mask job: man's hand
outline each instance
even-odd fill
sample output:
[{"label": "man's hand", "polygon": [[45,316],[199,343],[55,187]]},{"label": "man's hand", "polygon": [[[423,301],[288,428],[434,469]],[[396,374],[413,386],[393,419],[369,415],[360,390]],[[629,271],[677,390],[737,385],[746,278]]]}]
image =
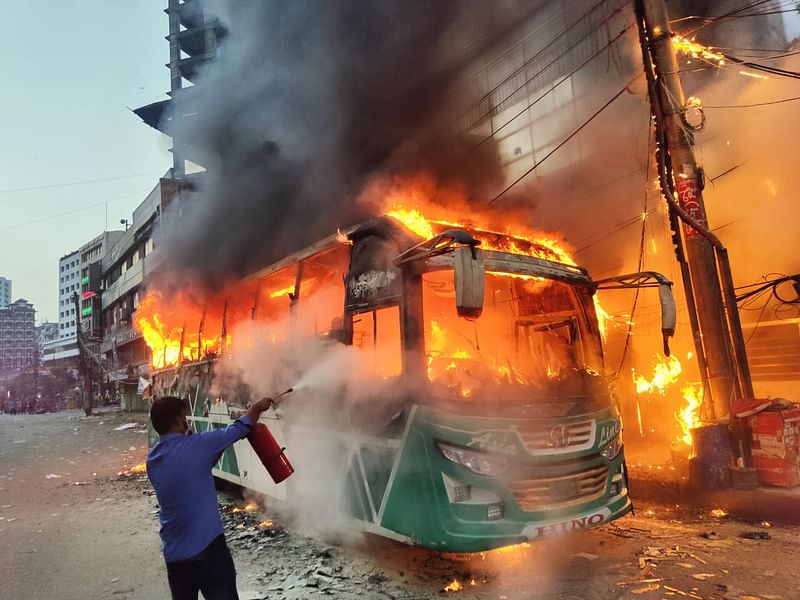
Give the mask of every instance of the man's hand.
[{"label": "man's hand", "polygon": [[272,404],[273,399],[269,397],[265,397],[252,404],[249,408],[247,414],[250,420],[253,425],[257,422],[262,412],[266,411]]}]

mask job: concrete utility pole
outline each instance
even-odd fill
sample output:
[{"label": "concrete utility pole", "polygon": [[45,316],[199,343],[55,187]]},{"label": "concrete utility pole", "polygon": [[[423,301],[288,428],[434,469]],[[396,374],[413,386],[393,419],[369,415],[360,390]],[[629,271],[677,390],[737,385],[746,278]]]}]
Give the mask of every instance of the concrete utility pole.
[{"label": "concrete utility pole", "polygon": [[[656,91],[662,115],[672,168],[675,188],[680,206],[697,224],[707,230],[707,219],[702,195],[703,177],[694,157],[692,136],[683,120],[685,99],[672,42],[672,34],[664,0],[641,0],[641,7],[648,31],[650,51],[657,82]],[[733,354],[714,248],[709,240],[696,229],[684,222],[683,227],[686,255],[692,281],[704,354],[706,358],[709,384],[714,415],[717,419],[729,417],[731,400],[743,393],[737,384],[736,365]],[[735,313],[737,309],[735,303],[727,308]]]}]

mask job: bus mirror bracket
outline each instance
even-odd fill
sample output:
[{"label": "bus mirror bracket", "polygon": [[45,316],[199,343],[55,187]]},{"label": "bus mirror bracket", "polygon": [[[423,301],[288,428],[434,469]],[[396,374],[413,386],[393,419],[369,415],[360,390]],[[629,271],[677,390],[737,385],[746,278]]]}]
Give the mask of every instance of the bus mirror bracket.
[{"label": "bus mirror bracket", "polygon": [[482,251],[474,246],[462,246],[455,249],[454,254],[454,282],[456,294],[456,308],[458,316],[470,319],[475,319],[481,316],[484,302],[484,264]]},{"label": "bus mirror bracket", "polygon": [[659,272],[645,271],[613,277],[595,282],[596,290],[644,288],[657,286],[658,290],[662,321],[662,332],[665,356],[670,356],[669,339],[675,333],[677,314],[675,301],[672,289],[672,282]]}]

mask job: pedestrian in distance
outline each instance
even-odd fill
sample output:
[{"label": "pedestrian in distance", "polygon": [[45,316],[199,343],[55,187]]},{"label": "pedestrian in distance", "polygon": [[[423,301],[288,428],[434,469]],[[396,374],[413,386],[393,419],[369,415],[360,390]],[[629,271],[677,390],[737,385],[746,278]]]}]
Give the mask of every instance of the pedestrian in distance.
[{"label": "pedestrian in distance", "polygon": [[173,600],[197,600],[200,591],[206,600],[238,600],[235,566],[225,539],[212,473],[212,469],[225,449],[247,436],[262,412],[268,409],[272,402],[272,398],[265,398],[251,405],[247,413],[225,428],[192,435],[186,418],[188,413],[186,402],[179,397],[165,396],[153,401],[149,417],[160,439],[149,452],[146,465],[148,478],[155,490],[160,509],[161,537],[169,584]]}]

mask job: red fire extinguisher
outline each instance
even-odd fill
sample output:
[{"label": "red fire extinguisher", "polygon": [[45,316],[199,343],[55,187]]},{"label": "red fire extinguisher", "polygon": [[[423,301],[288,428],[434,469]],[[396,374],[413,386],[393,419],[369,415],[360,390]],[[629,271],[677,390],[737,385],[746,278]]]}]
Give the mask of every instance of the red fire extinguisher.
[{"label": "red fire extinguisher", "polygon": [[281,447],[269,430],[263,423],[255,423],[247,437],[252,447],[276,484],[280,483],[289,477],[295,470],[284,453],[285,448]]},{"label": "red fire extinguisher", "polygon": [[[285,480],[294,472],[294,468],[284,453],[285,448],[281,447],[266,426],[261,423],[255,423],[247,437],[253,449],[265,467],[276,484]],[[275,397],[273,401],[274,405],[282,397],[292,392],[293,388],[289,389]]]}]

